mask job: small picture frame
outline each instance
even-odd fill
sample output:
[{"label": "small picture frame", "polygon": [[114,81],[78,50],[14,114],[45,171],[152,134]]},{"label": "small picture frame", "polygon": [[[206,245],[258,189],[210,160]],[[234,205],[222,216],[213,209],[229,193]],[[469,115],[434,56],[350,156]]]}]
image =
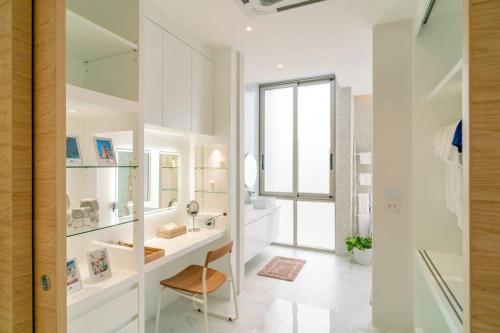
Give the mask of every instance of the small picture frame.
[{"label": "small picture frame", "polygon": [[97,165],[102,166],[117,166],[115,151],[114,150],[113,143],[111,138],[98,137],[94,137],[94,145],[96,152]]},{"label": "small picture frame", "polygon": [[108,255],[106,249],[102,248],[92,252],[87,253],[87,260],[89,272],[89,277],[91,282],[94,283],[104,280],[111,277],[111,269]]},{"label": "small picture frame", "polygon": [[70,295],[83,288],[83,286],[76,258],[72,258],[67,260],[66,266],[67,286],[67,294]]},{"label": "small picture frame", "polygon": [[83,163],[79,141],[77,136],[69,135],[66,138],[66,162],[68,166],[75,165],[82,165]]}]

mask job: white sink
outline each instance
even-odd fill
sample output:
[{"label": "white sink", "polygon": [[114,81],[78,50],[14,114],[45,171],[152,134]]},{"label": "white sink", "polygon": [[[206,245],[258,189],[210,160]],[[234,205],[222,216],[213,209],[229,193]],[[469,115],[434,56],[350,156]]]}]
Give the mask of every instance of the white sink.
[{"label": "white sink", "polygon": [[256,197],[250,198],[254,209],[266,209],[275,206],[276,202],[276,198],[274,197],[267,197],[258,196]]}]

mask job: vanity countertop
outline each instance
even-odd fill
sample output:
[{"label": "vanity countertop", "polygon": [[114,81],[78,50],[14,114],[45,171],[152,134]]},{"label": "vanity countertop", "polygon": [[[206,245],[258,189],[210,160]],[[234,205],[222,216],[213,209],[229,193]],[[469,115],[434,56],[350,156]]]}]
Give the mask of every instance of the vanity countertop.
[{"label": "vanity countertop", "polygon": [[155,237],[146,241],[145,246],[153,247],[163,249],[165,250],[165,256],[144,265],[145,272],[151,271],[169,262],[174,260],[199,248],[223,237],[225,233],[225,229],[209,229],[203,228],[198,232],[188,232],[180,236],[169,239]]},{"label": "vanity countertop", "polygon": [[246,204],[245,207],[245,224],[249,224],[259,219],[272,213],[281,207],[279,204],[277,204],[268,208],[264,209],[255,209],[252,204]]}]

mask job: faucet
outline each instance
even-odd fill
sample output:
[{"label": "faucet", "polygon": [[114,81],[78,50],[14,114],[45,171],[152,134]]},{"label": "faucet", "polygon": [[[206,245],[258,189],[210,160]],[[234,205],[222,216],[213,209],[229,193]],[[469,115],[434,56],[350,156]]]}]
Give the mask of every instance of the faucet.
[{"label": "faucet", "polygon": [[250,190],[246,190],[245,203],[246,204],[250,204],[251,202],[251,197],[255,192]]},{"label": "faucet", "polygon": [[219,214],[209,218],[206,222],[206,225],[212,227],[212,226],[215,227],[216,218],[222,216],[227,216],[227,213],[225,212],[221,214]]}]

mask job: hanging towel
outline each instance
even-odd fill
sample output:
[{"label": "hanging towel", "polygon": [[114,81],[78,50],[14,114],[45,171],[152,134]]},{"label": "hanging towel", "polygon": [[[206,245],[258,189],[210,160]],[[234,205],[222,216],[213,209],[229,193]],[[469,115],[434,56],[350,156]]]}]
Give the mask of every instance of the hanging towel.
[{"label": "hanging towel", "polygon": [[371,216],[369,215],[358,215],[358,230],[359,236],[364,237],[368,237],[370,232],[370,220]]},{"label": "hanging towel", "polygon": [[371,184],[371,173],[360,173],[359,176],[359,184],[362,186],[370,186]]},{"label": "hanging towel", "polygon": [[370,214],[370,197],[369,193],[358,193],[358,214],[363,215]]},{"label": "hanging towel", "polygon": [[367,152],[363,153],[359,153],[359,160],[360,164],[367,165],[372,163],[372,154]]}]

